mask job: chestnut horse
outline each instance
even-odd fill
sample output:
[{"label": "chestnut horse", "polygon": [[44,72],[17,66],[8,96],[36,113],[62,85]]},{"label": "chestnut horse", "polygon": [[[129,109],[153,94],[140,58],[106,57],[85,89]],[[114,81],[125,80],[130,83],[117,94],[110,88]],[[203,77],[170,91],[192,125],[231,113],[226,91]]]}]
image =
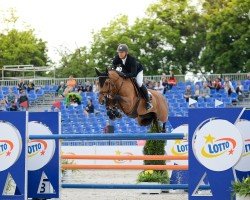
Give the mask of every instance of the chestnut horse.
[{"label": "chestnut horse", "polygon": [[[99,92],[99,103],[104,104],[105,102],[109,114],[111,113],[109,109],[113,109],[115,107],[122,111],[126,115],[133,118],[137,118],[138,124],[142,126],[146,126],[159,121],[163,122],[163,131],[165,131],[165,124],[167,120],[168,116],[168,106],[166,102],[165,98],[162,94],[157,91],[149,89],[149,92],[151,96],[151,102],[154,107],[149,110],[145,110],[145,101],[142,97],[138,91],[139,91],[136,86],[136,82],[131,78],[126,78],[119,76],[116,70],[112,69],[108,69],[106,73],[102,73],[96,69],[96,72],[99,78],[100,91]],[[117,112],[113,116],[122,117]]]}]

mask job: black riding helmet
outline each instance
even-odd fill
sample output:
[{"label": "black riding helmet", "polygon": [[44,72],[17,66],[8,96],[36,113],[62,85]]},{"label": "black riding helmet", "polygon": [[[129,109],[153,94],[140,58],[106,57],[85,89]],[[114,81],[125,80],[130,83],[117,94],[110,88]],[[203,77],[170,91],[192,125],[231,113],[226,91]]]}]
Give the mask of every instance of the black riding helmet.
[{"label": "black riding helmet", "polygon": [[120,44],[117,49],[117,52],[128,52],[128,46],[125,44]]}]

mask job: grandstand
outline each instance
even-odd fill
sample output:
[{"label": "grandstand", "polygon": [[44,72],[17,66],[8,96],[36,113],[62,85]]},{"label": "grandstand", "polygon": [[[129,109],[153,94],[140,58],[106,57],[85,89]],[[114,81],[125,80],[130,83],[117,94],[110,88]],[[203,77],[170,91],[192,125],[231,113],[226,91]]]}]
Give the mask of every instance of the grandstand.
[{"label": "grandstand", "polygon": [[[98,104],[98,93],[92,92],[81,92],[81,105],[75,106],[67,106],[64,98],[57,97],[56,92],[58,85],[52,84],[51,85],[47,84],[42,85],[39,79],[34,79],[36,88],[28,93],[27,94],[30,104],[30,111],[46,111],[44,112],[59,111],[52,106],[53,102],[58,101],[60,102],[60,108],[62,119],[62,134],[80,134],[87,133],[89,134],[104,133],[104,128],[108,119],[105,106]],[[196,104],[192,105],[192,107],[203,108],[211,108],[215,107],[215,99],[224,102],[218,107],[244,106],[249,107],[250,103],[249,94],[250,83],[245,81],[246,77],[245,73],[245,77],[241,77],[241,81],[244,88],[244,92],[245,98],[240,102],[236,93],[232,93],[229,97],[224,89],[216,90],[211,90],[210,98],[199,98]],[[183,96],[186,86],[190,84],[193,89],[195,84],[201,84],[201,82],[196,83],[189,81],[179,81],[176,86],[166,92],[165,96],[169,105],[169,116],[187,116],[189,105]],[[136,120],[129,118],[125,115],[120,119],[118,119],[113,122],[115,133],[146,133],[149,127],[142,127],[138,126]],[[13,90],[13,93],[18,96],[19,92],[17,85],[4,85],[4,80],[2,80],[2,84],[0,92],[0,99],[3,99],[8,93],[10,86]],[[88,98],[92,99],[95,109],[95,113],[91,113],[87,116],[83,112],[87,103]],[[130,145],[134,145],[135,141],[101,141],[102,146],[106,144],[115,145],[125,143]],[[82,82],[89,80],[93,82],[96,78],[89,78],[87,79],[76,79]],[[52,81],[54,83],[58,83],[67,79],[57,79]],[[232,83],[235,87],[237,85],[236,79],[233,79]],[[95,145],[95,142],[88,141],[88,145]],[[152,79],[157,81],[158,76],[157,76]],[[167,131],[170,131],[171,127],[167,127]],[[179,76],[179,80],[183,79]],[[83,141],[81,145],[85,145]],[[240,75],[236,74],[237,78]],[[153,77],[146,77],[149,78]]]}]

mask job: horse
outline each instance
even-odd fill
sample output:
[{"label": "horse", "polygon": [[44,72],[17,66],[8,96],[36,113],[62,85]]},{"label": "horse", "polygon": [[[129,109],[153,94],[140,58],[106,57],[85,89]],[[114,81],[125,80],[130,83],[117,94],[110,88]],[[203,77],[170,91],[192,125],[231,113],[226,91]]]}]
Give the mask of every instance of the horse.
[{"label": "horse", "polygon": [[[112,69],[107,69],[105,73],[100,72],[96,67],[96,73],[99,79],[99,104],[105,104],[107,109],[107,113],[110,119],[120,118],[122,116],[116,108],[117,108],[121,111],[126,115],[132,118],[136,118],[140,126],[157,125],[159,120],[163,123],[162,132],[165,132],[165,127],[168,116],[168,105],[165,98],[162,94],[157,91],[149,89],[149,93],[151,97],[151,102],[153,106],[150,110],[146,110],[145,106],[146,102],[140,93],[138,88],[136,85],[136,81],[132,78],[125,78],[119,75],[116,70]],[[156,130],[160,132],[159,128]]]}]

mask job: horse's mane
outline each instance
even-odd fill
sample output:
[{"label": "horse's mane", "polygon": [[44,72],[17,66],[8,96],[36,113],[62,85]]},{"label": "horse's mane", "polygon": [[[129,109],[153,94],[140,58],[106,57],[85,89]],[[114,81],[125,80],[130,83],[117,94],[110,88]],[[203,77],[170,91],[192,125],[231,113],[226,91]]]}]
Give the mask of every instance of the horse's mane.
[{"label": "horse's mane", "polygon": [[107,79],[111,77],[108,76],[110,75],[109,72],[114,72],[119,76],[117,72],[114,68],[109,68],[106,73],[102,73],[99,77],[100,88],[101,86],[102,88],[104,84]]}]

